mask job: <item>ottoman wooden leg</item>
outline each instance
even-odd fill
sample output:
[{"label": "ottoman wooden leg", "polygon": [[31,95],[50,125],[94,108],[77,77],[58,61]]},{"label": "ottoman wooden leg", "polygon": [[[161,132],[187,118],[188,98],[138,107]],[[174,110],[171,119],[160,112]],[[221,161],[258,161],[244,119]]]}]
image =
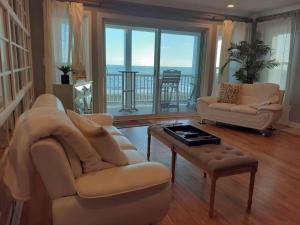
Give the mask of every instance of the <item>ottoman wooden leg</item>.
[{"label": "ottoman wooden leg", "polygon": [[172,177],[171,181],[174,182],[175,178],[175,171],[176,165],[177,153],[172,149],[174,148],[171,149],[172,153]]},{"label": "ottoman wooden leg", "polygon": [[147,151],[147,160],[150,161],[150,155],[151,141],[151,135],[148,131],[148,136]]},{"label": "ottoman wooden leg", "polygon": [[209,214],[210,219],[211,218],[213,217],[214,209],[214,202],[215,196],[216,182],[216,178],[214,177],[212,177],[211,182],[210,198]]},{"label": "ottoman wooden leg", "polygon": [[255,179],[256,170],[252,170],[254,171],[251,171],[250,182],[249,189],[248,202],[247,211],[249,212],[251,211],[252,199],[254,187]]}]

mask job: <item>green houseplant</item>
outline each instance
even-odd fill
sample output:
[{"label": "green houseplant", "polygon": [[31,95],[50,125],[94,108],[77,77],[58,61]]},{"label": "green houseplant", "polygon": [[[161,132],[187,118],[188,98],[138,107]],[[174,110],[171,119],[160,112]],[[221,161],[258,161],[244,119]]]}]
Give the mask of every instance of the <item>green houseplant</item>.
[{"label": "green houseplant", "polygon": [[69,76],[68,73],[72,71],[72,70],[71,66],[67,65],[61,65],[63,66],[59,66],[58,68],[63,74],[61,76],[61,83],[64,84],[69,84],[70,82]]},{"label": "green houseplant", "polygon": [[271,69],[278,66],[278,62],[274,59],[268,59],[267,57],[271,55],[271,48],[267,45],[261,40],[260,41],[258,36],[250,43],[243,41],[237,44],[233,42],[228,50],[229,57],[227,61],[222,67],[220,71],[223,75],[224,70],[229,64],[231,62],[236,62],[240,64],[240,68],[232,75],[239,81],[243,83],[247,83],[251,84],[258,80],[260,72],[265,69]]}]

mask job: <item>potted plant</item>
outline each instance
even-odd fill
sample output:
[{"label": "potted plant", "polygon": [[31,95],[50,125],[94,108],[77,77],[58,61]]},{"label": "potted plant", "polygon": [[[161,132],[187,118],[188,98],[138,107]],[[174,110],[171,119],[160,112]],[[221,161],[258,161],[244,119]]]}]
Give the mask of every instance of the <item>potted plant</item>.
[{"label": "potted plant", "polygon": [[242,66],[235,72],[234,76],[239,82],[251,84],[258,80],[260,72],[265,69],[271,69],[279,65],[275,59],[267,59],[271,54],[271,48],[267,45],[261,40],[257,36],[254,41],[250,43],[243,41],[237,44],[232,43],[230,48],[228,50],[229,56],[227,61],[222,67],[220,71],[221,75],[230,62],[237,62]]},{"label": "potted plant", "polygon": [[71,66],[67,65],[61,65],[63,66],[59,66],[58,68],[62,73],[63,71],[63,75],[61,75],[61,83],[64,84],[69,84],[70,82],[70,81],[68,73],[72,71],[72,70]]}]

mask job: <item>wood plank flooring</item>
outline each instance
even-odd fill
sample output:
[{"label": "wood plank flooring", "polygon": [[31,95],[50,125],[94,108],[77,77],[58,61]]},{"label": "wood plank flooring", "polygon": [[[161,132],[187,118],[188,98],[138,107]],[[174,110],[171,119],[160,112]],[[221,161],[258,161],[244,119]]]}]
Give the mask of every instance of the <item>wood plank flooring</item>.
[{"label": "wood plank flooring", "polygon": [[[300,225],[300,137],[296,136],[280,131],[275,131],[272,137],[263,137],[258,134],[240,131],[227,128],[208,125],[202,125],[203,129],[220,137],[227,144],[240,149],[242,151],[251,155],[259,160],[259,168],[257,173],[251,214],[246,213],[249,178],[248,174],[222,178],[217,181],[217,187],[215,205],[215,215],[213,219],[208,218],[209,178],[204,179],[201,171],[179,156],[177,161],[175,182],[172,186],[172,194],[173,198],[170,209],[166,217],[158,225]],[[45,225],[50,224],[50,201],[45,192],[44,188],[39,188],[41,194],[38,194],[38,199],[25,202],[21,225]],[[124,129],[120,130],[138,147],[140,152],[146,157],[147,135],[147,127],[137,127]],[[171,169],[171,153],[165,146],[153,138],[152,143],[151,159],[162,163]],[[0,192],[0,199],[3,198],[4,192]],[[44,185],[37,184],[37,188]],[[0,224],[2,224],[0,215]]]},{"label": "wood plank flooring", "polygon": [[[209,178],[204,179],[201,171],[179,156],[177,161],[176,172],[176,180],[172,187],[172,192],[173,200],[168,214],[165,218],[159,225],[230,225],[252,225],[256,224],[267,225],[300,225],[300,137],[289,134],[278,130],[273,133],[272,137],[264,137],[258,134],[249,132],[245,132],[233,129],[208,125],[202,125],[203,129],[220,137],[227,144],[237,148],[259,160],[259,168],[257,174],[253,199],[252,212],[247,214],[246,209],[249,179],[248,174],[219,179],[217,183],[216,199],[215,204],[215,215],[213,219],[208,218]],[[139,149],[146,157],[147,133],[147,127],[137,127],[135,128],[127,128],[121,130]],[[170,168],[171,158],[170,150],[153,138],[151,155],[152,161],[158,161]]]}]

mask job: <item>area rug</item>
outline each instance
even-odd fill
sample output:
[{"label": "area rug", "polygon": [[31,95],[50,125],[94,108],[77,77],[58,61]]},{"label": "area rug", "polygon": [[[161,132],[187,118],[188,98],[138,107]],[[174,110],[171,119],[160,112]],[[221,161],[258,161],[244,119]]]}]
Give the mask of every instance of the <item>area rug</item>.
[{"label": "area rug", "polygon": [[113,123],[118,129],[127,128],[135,127],[148,126],[152,125],[153,124],[149,121],[141,120],[127,120],[125,121],[116,121]]}]

